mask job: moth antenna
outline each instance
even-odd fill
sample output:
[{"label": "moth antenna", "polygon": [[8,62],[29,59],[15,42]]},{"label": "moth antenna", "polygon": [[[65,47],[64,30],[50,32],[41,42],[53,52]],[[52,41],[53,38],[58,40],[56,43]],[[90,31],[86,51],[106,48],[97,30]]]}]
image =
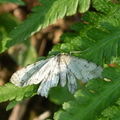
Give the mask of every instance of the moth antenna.
[{"label": "moth antenna", "polygon": [[85,49],[87,50],[79,51],[72,51],[71,50],[70,55],[73,53],[79,53],[87,51],[89,48]]}]

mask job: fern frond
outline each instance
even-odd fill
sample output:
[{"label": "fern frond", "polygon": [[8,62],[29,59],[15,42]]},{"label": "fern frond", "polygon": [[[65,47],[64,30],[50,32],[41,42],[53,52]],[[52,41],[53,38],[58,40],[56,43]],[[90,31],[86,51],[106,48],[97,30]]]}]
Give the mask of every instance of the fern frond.
[{"label": "fern frond", "polygon": [[37,88],[37,86],[36,85],[32,85],[24,87],[21,88],[14,85],[10,83],[5,84],[4,86],[0,87],[0,102],[11,100],[15,100],[14,99],[17,101],[20,101],[24,99],[25,98],[30,97],[36,94]]},{"label": "fern frond", "polygon": [[120,96],[120,91],[119,93],[120,85],[120,69],[108,68],[103,71],[103,77],[112,80],[110,81],[105,81],[101,79],[95,79],[88,82],[85,89],[77,91],[75,95],[74,94],[75,100],[68,102],[63,104],[63,107],[64,111],[60,111],[56,113],[55,114],[54,118],[56,119],[54,120],[86,120],[89,118],[90,120],[94,120],[96,116],[100,114],[102,110],[103,110],[110,105],[113,105],[117,100]]},{"label": "fern frond", "polygon": [[[93,0],[93,6],[97,11],[107,14],[111,15],[112,14],[117,11],[116,15],[117,13],[119,16],[119,6],[120,5],[116,6],[118,4],[116,4],[110,0],[101,0],[94,2]],[[103,5],[104,3],[104,7]]]},{"label": "fern frond", "polygon": [[[112,106],[110,107],[109,107],[102,112],[102,118],[103,120],[103,118],[107,118],[109,120],[119,120],[120,118],[120,106]],[[99,118],[95,119],[97,120],[100,120],[101,118],[101,117]]]},{"label": "fern frond", "polygon": [[[76,32],[77,33],[73,33],[63,34],[61,37],[61,38],[64,43],[64,44],[58,46],[53,48],[53,49],[50,53],[51,55],[52,51],[55,51],[67,52],[74,51],[84,51],[80,53],[80,57],[81,57],[88,60],[98,64],[98,65],[102,65],[103,63],[107,63],[107,64],[111,63],[112,56],[113,57],[119,57],[120,55],[120,22],[117,16],[116,12],[117,12],[115,7],[114,6],[112,10],[108,9],[111,11],[115,11],[110,14],[100,13],[92,12],[88,12],[83,16],[83,20],[90,24],[78,23],[75,24],[70,28]],[[116,6],[118,11],[118,6],[120,9],[120,5],[116,5],[112,3],[111,4],[111,5]],[[104,3],[101,2],[102,6],[104,6]],[[104,0],[100,0],[102,1]],[[109,3],[108,1],[107,3]]]},{"label": "fern frond", "polygon": [[105,120],[103,119],[108,120],[119,120],[120,118],[120,113],[119,115],[120,111],[120,98],[119,98],[116,103],[112,106],[109,107],[102,111],[101,115],[96,118],[96,120]]},{"label": "fern frond", "polygon": [[54,22],[58,19],[62,18],[66,15],[69,16],[75,14],[77,10],[77,7],[79,12],[84,12],[88,10],[90,4],[90,0],[61,0],[49,0],[51,1],[45,0],[39,0],[39,1],[42,5],[37,6],[32,9],[33,13],[29,16],[27,20],[26,20],[19,26],[10,33],[9,37],[4,39],[2,43],[2,47],[0,51],[2,51],[18,43],[23,41],[31,35],[36,32],[46,27]]}]

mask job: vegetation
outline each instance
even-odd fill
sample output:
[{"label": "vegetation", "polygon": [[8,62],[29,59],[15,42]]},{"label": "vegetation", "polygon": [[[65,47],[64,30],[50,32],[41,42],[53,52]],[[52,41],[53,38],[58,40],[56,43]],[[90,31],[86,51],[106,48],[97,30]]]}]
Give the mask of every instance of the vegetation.
[{"label": "vegetation", "polygon": [[[10,32],[9,27],[12,22],[13,27],[20,23],[16,20],[11,19],[7,25],[7,29],[5,29],[7,21],[5,21],[0,32],[0,53],[19,43],[24,42],[32,35],[40,30],[45,28],[49,25],[53,23],[58,19],[62,19],[66,16],[70,16],[76,14],[76,12],[83,14],[79,21],[73,24],[71,27],[72,32],[64,33],[60,38],[61,42],[53,46],[52,50],[49,52],[48,56],[55,55],[60,52],[69,53],[73,51],[84,51],[79,53],[73,53],[73,55],[87,60],[88,61],[93,62],[105,68],[102,74],[103,79],[94,79],[89,81],[83,88],[79,88],[75,94],[71,95],[66,89],[59,86],[51,90],[49,94],[49,99],[56,104],[62,105],[62,109],[55,112],[54,117],[55,120],[114,120],[118,120],[120,117],[119,113],[120,113],[120,60],[120,1],[118,0],[113,1],[109,0],[61,0],[38,0],[40,4],[36,6],[32,9],[32,13],[29,15],[27,19]],[[15,106],[15,105],[21,101],[34,96],[36,93],[38,85],[34,85],[28,86],[21,88],[15,86],[11,83],[6,83],[4,86],[0,87],[0,102],[11,101],[6,109],[8,110]],[[28,54],[28,58],[30,58],[32,54]],[[23,3],[18,1],[19,4],[25,5]],[[11,2],[17,2],[17,1],[11,0]],[[0,19],[0,23],[2,23],[2,19]],[[1,18],[5,15],[1,15]]]}]

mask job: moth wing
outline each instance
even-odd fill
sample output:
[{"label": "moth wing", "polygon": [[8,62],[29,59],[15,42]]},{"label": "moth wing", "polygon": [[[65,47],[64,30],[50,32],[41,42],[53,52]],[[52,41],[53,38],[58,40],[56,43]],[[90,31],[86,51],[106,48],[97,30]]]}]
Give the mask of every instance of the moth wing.
[{"label": "moth wing", "polygon": [[51,87],[53,87],[57,86],[57,85],[59,81],[59,68],[57,58],[57,56],[52,63],[53,63],[51,68],[50,68],[48,77],[43,79],[43,80],[40,85],[37,91],[37,94],[41,94],[41,96],[43,96],[47,97],[48,95],[48,91],[49,91]]},{"label": "moth wing", "polygon": [[29,65],[25,67],[20,70],[19,70],[13,74],[11,78],[11,82],[17,86],[21,86],[19,87],[23,86],[24,82],[25,82],[29,79],[30,79],[31,76],[39,69],[49,60],[41,60],[43,61],[39,61],[33,64]]},{"label": "moth wing", "polygon": [[73,73],[69,70],[68,71],[67,75],[68,81],[68,88],[71,93],[74,93],[76,91],[77,87],[76,79]]},{"label": "moth wing", "polygon": [[[71,60],[73,65],[69,67],[73,68],[71,67],[74,66],[75,66],[73,70],[73,72],[77,78],[81,80],[81,81],[85,83],[86,82],[87,82],[91,79],[101,77],[101,73],[103,69],[102,67],[96,65],[95,63],[89,62],[86,60],[80,58],[80,59],[73,56],[72,55],[72,59]],[[79,76],[77,75],[81,75],[81,79]],[[75,70],[76,67],[76,72]],[[80,73],[77,73],[78,72]]]},{"label": "moth wing", "polygon": [[33,84],[37,84],[41,82],[43,79],[47,79],[49,75],[49,73],[51,70],[53,66],[52,65],[54,60],[55,62],[55,57],[51,57],[53,58],[47,59],[47,62],[34,73],[24,84],[24,86]]},{"label": "moth wing", "polygon": [[68,67],[75,76],[77,79],[82,79],[83,75],[82,77],[81,70],[82,70],[81,66],[77,63],[78,60],[79,59],[72,56],[68,56],[70,57],[70,62],[68,62],[66,61]]},{"label": "moth wing", "polygon": [[95,69],[95,75],[100,78],[102,78],[101,74],[103,70],[104,69],[100,66],[96,66],[98,67]]},{"label": "moth wing", "polygon": [[[69,56],[63,55],[61,55],[60,58],[59,63],[60,77],[60,83],[62,87],[66,85],[67,77],[67,71],[68,67],[66,61],[68,62],[70,61]],[[66,59],[67,59],[68,60],[66,60]]]}]

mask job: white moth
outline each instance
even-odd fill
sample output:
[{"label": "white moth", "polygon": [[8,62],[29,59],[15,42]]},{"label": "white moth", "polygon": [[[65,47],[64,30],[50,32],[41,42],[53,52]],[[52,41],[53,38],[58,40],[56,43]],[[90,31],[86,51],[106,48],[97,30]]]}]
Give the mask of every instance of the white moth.
[{"label": "white moth", "polygon": [[91,62],[89,62],[84,59],[78,58],[70,55],[66,53],[61,53],[57,55],[49,58],[48,59],[39,61],[33,64],[29,65],[14,73],[11,78],[11,82],[17,86],[21,87],[33,84],[39,84],[40,82],[40,85],[36,93],[46,97],[48,96],[48,93],[51,87],[53,87],[57,86],[60,81],[61,86],[65,86],[67,82],[68,86],[68,88],[71,93],[74,93],[77,87],[76,78],[80,80],[84,83],[94,78],[102,78],[101,73],[103,70],[103,68]]}]

